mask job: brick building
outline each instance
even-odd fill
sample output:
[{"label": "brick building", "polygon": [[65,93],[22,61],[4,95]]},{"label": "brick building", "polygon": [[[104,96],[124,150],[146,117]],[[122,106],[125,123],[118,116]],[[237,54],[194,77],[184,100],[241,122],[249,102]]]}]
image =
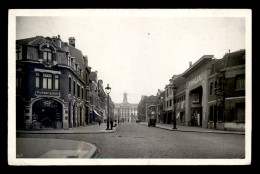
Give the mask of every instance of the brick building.
[{"label": "brick building", "polygon": [[86,120],[88,117],[89,108],[87,102],[88,90],[86,89],[88,76],[90,71],[88,64],[87,56],[83,56],[82,52],[76,48],[75,39],[74,37],[69,38],[69,43],[61,41],[60,36],[49,38],[51,37],[36,36],[36,37],[18,40],[16,42],[16,117],[17,129],[24,129],[29,130],[37,128],[37,129],[50,128],[62,128],[67,129],[86,125]]},{"label": "brick building", "polygon": [[227,129],[232,130],[245,130],[245,50],[239,50],[231,53],[226,53],[222,59],[216,59],[212,68],[211,71],[208,82],[209,86],[209,118],[208,127],[223,130]]}]

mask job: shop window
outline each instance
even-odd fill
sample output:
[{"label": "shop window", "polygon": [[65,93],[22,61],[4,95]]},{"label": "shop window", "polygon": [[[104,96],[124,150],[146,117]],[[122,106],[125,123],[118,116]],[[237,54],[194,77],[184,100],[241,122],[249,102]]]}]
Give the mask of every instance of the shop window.
[{"label": "shop window", "polygon": [[52,89],[52,74],[46,73],[44,73],[43,76],[43,88],[46,89]]},{"label": "shop window", "polygon": [[236,121],[237,122],[245,122],[245,103],[236,103],[235,106]]},{"label": "shop window", "polygon": [[244,75],[240,76],[242,75],[236,77],[236,89],[239,90],[244,90],[245,88],[245,76]]},{"label": "shop window", "polygon": [[59,75],[55,75],[55,89],[58,90],[59,88]]},{"label": "shop window", "polygon": [[209,117],[209,121],[213,121],[213,106],[210,106],[210,112]]},{"label": "shop window", "polygon": [[36,72],[36,88],[40,88],[40,73],[38,72]]},{"label": "shop window", "polygon": [[45,48],[43,52],[43,60],[46,62],[52,62],[52,53],[50,49],[46,48]]},{"label": "shop window", "polygon": [[223,121],[223,107],[222,106],[219,106],[217,107],[218,111],[217,109],[218,115],[217,113],[218,117],[218,121]]}]

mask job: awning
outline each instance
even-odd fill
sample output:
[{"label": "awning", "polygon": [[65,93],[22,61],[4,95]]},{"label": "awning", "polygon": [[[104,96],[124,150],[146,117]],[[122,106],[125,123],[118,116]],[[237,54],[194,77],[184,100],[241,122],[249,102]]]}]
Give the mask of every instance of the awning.
[{"label": "awning", "polygon": [[102,117],[95,111],[97,110],[94,110],[95,114],[100,117]]}]

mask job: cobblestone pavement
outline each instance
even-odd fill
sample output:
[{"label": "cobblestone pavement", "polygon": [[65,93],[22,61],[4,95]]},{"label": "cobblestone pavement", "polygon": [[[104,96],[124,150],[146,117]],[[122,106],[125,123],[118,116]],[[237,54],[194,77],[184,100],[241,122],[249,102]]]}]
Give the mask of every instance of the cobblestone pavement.
[{"label": "cobblestone pavement", "polygon": [[170,131],[153,127],[144,126],[137,123],[123,123],[118,126],[116,133],[104,134],[18,134],[19,137],[55,138],[68,139],[87,142],[93,144],[99,149],[99,153],[94,158],[168,158],[210,158],[215,159],[217,158],[240,159],[245,157],[245,135],[221,134],[208,133],[186,132]]}]

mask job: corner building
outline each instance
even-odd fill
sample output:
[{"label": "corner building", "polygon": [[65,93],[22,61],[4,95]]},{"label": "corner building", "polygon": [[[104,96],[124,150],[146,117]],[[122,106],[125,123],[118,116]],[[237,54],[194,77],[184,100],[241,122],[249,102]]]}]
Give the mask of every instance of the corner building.
[{"label": "corner building", "polygon": [[50,128],[65,129],[77,127],[86,125],[86,121],[88,117],[89,109],[86,100],[87,93],[86,84],[86,80],[90,72],[87,62],[87,57],[83,56],[82,52],[75,47],[75,38],[69,38],[69,44],[61,40],[59,34],[58,37],[46,37],[38,36],[31,38],[24,39],[16,41],[16,117],[17,129],[25,129],[25,130]]}]

